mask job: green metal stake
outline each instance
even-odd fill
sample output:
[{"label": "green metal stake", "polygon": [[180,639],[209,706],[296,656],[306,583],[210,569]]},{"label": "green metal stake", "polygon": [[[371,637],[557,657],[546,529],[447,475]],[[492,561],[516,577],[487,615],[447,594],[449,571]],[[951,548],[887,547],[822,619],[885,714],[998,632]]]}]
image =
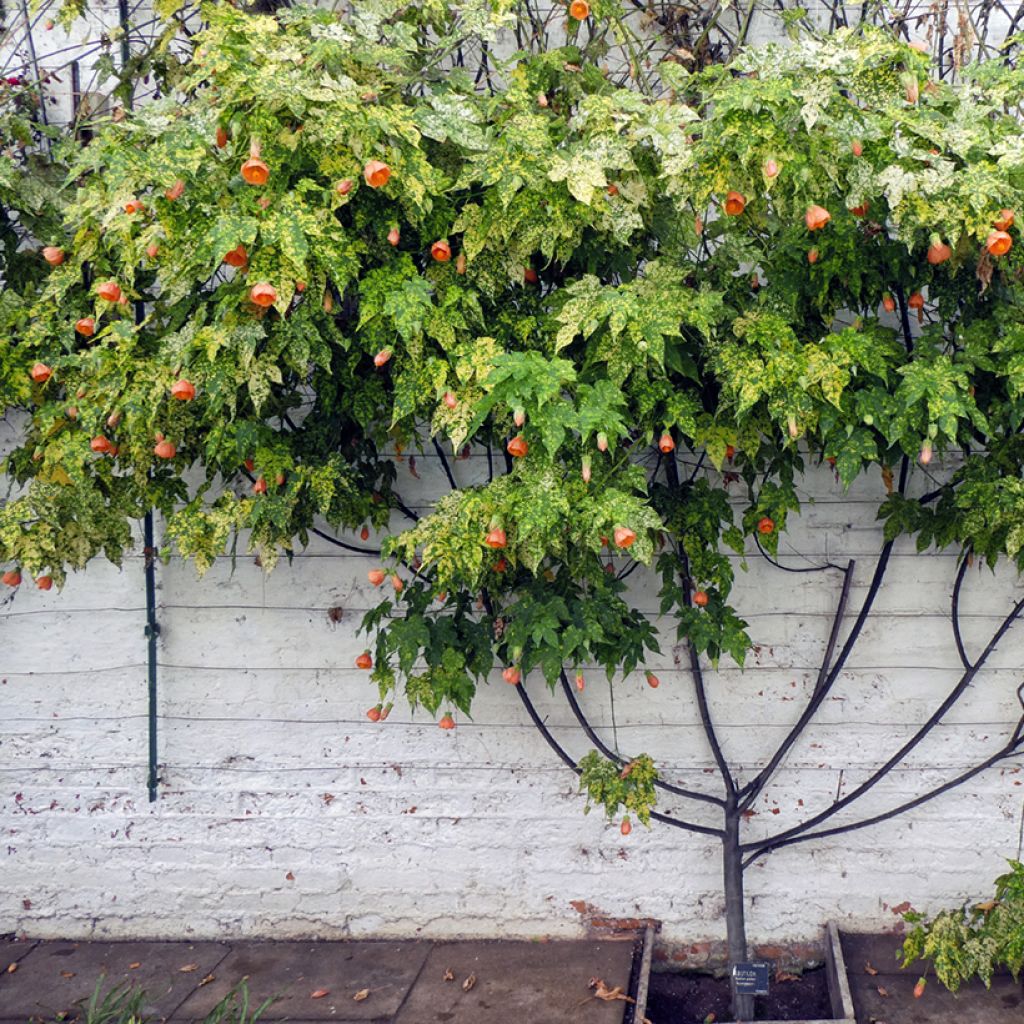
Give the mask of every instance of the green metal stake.
[{"label": "green metal stake", "polygon": [[157,644],[160,628],[156,615],[155,580],[155,558],[153,514],[149,510],[144,516],[144,541],[146,608],[147,617],[145,631],[148,642],[148,774],[147,782],[149,802],[155,802],[157,798],[157,788],[159,780],[157,773]]},{"label": "green metal stake", "polygon": [[[160,627],[156,617],[154,524],[152,511],[146,511],[144,518],[144,540],[146,611],[146,624],[144,632],[148,642],[148,766],[147,779],[148,799],[151,803],[156,801],[159,778],[157,772],[157,643],[160,631]],[[129,9],[128,0],[119,0],[118,9],[121,32],[121,48],[122,75],[131,59]],[[141,323],[145,312],[143,303],[137,302],[135,306],[136,323]],[[125,106],[132,109],[134,84],[130,84]]]}]

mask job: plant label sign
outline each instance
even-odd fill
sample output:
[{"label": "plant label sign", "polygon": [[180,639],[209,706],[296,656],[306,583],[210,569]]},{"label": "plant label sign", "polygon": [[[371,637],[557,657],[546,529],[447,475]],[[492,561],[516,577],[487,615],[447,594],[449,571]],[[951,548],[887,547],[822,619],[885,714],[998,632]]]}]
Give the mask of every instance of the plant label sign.
[{"label": "plant label sign", "polygon": [[769,962],[748,962],[735,964],[732,971],[734,986],[737,994],[765,995],[769,993]]}]

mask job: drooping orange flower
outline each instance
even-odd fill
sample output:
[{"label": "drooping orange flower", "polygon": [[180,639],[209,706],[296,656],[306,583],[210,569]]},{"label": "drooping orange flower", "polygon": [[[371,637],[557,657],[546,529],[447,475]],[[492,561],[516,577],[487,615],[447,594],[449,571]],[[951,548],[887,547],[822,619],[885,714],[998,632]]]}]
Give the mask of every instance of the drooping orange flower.
[{"label": "drooping orange flower", "polygon": [[952,255],[952,251],[949,245],[942,241],[938,235],[932,235],[929,247],[927,251],[927,260],[930,265],[938,265],[945,262],[950,259]]},{"label": "drooping orange flower", "polygon": [[996,230],[1006,232],[1014,225],[1015,219],[1014,211],[1007,209],[1002,209],[999,213],[996,219],[993,220],[993,226]]},{"label": "drooping orange flower", "polygon": [[627,549],[633,545],[637,538],[635,532],[627,526],[615,526],[613,533],[613,539],[616,546],[623,549]]},{"label": "drooping orange flower", "polygon": [[260,144],[258,140],[253,138],[250,144],[250,156],[242,165],[240,171],[243,178],[248,184],[255,186],[265,185],[269,179],[269,167],[260,157]]},{"label": "drooping orange flower", "polygon": [[236,248],[229,251],[223,258],[223,262],[230,266],[238,268],[247,266],[248,260],[248,256],[247,251],[244,245],[240,244]]},{"label": "drooping orange flower", "polygon": [[743,213],[747,202],[746,197],[742,194],[736,191],[730,191],[726,196],[723,206],[724,213],[729,216],[738,216]]},{"label": "drooping orange flower", "polygon": [[805,215],[805,222],[809,231],[819,230],[825,227],[831,220],[831,215],[828,210],[816,204],[812,204],[807,209]]},{"label": "drooping orange flower", "polygon": [[508,453],[514,457],[519,458],[524,457],[528,451],[528,444],[520,434],[508,441],[507,448]]},{"label": "drooping orange flower", "polygon": [[363,172],[364,179],[369,187],[376,188],[383,188],[388,182],[392,173],[390,168],[386,163],[376,160],[372,160],[365,164]]},{"label": "drooping orange flower", "polygon": [[250,291],[250,299],[256,305],[265,308],[272,306],[277,301],[277,293],[275,288],[269,283],[262,282],[253,285]]},{"label": "drooping orange flower", "polygon": [[1012,237],[1005,231],[998,230],[989,234],[986,243],[986,248],[991,255],[998,256],[1004,255],[1012,248]]}]

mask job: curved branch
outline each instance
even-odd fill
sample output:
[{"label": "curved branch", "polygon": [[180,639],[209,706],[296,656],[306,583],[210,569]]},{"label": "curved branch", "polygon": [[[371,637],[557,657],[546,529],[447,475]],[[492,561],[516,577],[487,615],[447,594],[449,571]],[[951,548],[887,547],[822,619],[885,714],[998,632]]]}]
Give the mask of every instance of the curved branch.
[{"label": "curved branch", "polygon": [[758,850],[763,847],[774,847],[780,842],[807,832],[856,800],[873,787],[898,764],[924,739],[957,701],[983,666],[1002,638],[1024,610],[1024,598],[1013,607],[1004,619],[975,663],[963,673],[959,681],[936,710],[906,743],[866,780],[844,797],[804,822],[785,831],[770,839],[744,844],[743,849]]},{"label": "curved branch", "polygon": [[832,658],[838,638],[839,631],[848,600],[856,563],[852,558],[844,571],[843,583],[825,652],[816,682],[814,692],[816,693],[825,686]]},{"label": "curved branch", "polygon": [[[703,673],[695,647],[688,639],[687,647],[701,721],[707,738],[727,791],[727,802],[735,799],[737,792],[737,786],[720,745],[709,710]],[[689,605],[689,594],[687,590],[684,601]]]},{"label": "curved branch", "polygon": [[912,353],[914,346],[912,330],[910,322],[909,311],[904,290],[901,283],[898,281],[893,284],[893,290],[898,303],[901,326],[904,337],[905,346],[908,353]]},{"label": "curved branch", "polygon": [[[560,674],[563,691],[577,720],[587,737],[602,754],[610,760],[618,764],[624,764],[628,761],[610,749],[599,737],[582,710],[566,674],[563,668]],[[711,803],[724,808],[726,801],[716,796],[685,789],[657,779],[654,784],[658,787],[681,797]]]},{"label": "curved branch", "polygon": [[[380,556],[383,552],[378,548],[362,548],[337,539],[319,528],[310,526],[308,531],[342,549],[361,554]],[[407,515],[412,521],[417,521],[418,517],[415,513],[405,507],[395,495],[397,507]],[[255,478],[246,470],[242,470],[243,474],[253,483]]]},{"label": "curved branch", "polygon": [[960,595],[968,564],[968,556],[965,552],[957,573],[952,593],[951,608],[951,621],[954,638],[958,654],[965,669],[970,669],[971,667],[962,638],[960,624]]},{"label": "curved branch", "polygon": [[[520,683],[516,688],[531,720],[554,751],[568,767],[578,775],[582,774],[579,766],[552,735],[538,713],[527,693],[524,685]],[[699,834],[720,838],[725,834],[722,830],[677,818],[653,811],[650,816],[653,820]]]},{"label": "curved branch", "polygon": [[615,577],[618,582],[627,579],[642,564],[634,560],[619,573]]},{"label": "curved branch", "polygon": [[821,565],[816,565],[800,568],[784,566],[770,555],[763,546],[758,536],[754,535],[755,544],[763,558],[774,567],[786,572],[795,573],[804,573],[826,571],[830,569],[834,569],[840,571],[845,571],[842,567],[833,563],[827,561]]},{"label": "curved branch", "polygon": [[396,508],[400,511],[412,522],[418,522],[420,517],[417,513],[405,505],[394,491],[390,492],[395,500]]},{"label": "curved branch", "polygon": [[433,438],[433,445],[440,460],[446,476],[452,490],[458,490],[458,485],[454,477],[450,464],[442,447],[436,438]]},{"label": "curved branch", "polygon": [[379,556],[382,554],[381,549],[377,548],[362,548],[342,541],[315,527],[310,527],[310,532],[330,543],[343,549],[357,553]]},{"label": "curved branch", "polygon": [[[391,494],[395,501],[395,507],[405,515],[411,522],[418,522],[419,518],[418,514],[404,504],[397,492],[391,491]],[[281,416],[281,420],[288,425],[290,431],[293,433],[297,432],[299,428],[290,417],[286,411]],[[251,481],[255,478],[246,470],[242,470],[243,474]],[[340,546],[345,547],[347,546],[338,542]],[[329,536],[323,539],[332,540]],[[350,550],[359,550],[361,549],[350,548]],[[321,532],[319,536],[325,536]],[[368,552],[370,553],[381,553],[379,552]]]},{"label": "curved branch", "polygon": [[[696,650],[688,637],[686,643],[701,721],[705,734],[726,789],[727,802],[735,798],[737,791],[736,783],[722,750],[710,713],[703,673]],[[676,491],[681,487],[676,460],[671,459],[666,464],[666,477],[668,485]],[[689,568],[687,556],[681,544],[676,544],[676,551],[684,579],[689,579]],[[682,591],[684,603],[689,607],[691,602],[689,586],[684,586]]]}]

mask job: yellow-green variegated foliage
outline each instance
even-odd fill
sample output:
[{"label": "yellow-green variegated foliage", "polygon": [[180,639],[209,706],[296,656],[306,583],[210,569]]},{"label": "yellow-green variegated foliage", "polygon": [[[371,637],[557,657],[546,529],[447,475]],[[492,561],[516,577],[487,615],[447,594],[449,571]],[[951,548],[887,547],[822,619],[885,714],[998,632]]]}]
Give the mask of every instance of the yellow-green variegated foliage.
[{"label": "yellow-green variegated foliage", "polygon": [[[136,518],[151,508],[164,515],[168,547],[206,566],[243,535],[268,567],[316,527],[342,531],[408,520],[386,544],[385,568],[401,585],[367,618],[382,701],[396,688],[432,711],[469,708],[475,686],[496,664],[543,672],[549,682],[585,663],[628,673],[657,645],[652,625],[630,601],[622,572],[655,561],[662,608],[701,654],[742,660],[750,640],[729,602],[735,552],[753,535],[774,553],[807,461],[830,460],[844,485],[868,472],[892,481],[901,461],[969,449],[954,478],[923,505],[894,493],[882,508],[889,532],[1022,560],[1024,343],[1017,226],[1024,187],[1020,72],[995,63],[974,69],[956,88],[933,80],[923,55],[870,29],[743,53],[732,65],[691,76],[666,61],[628,89],[614,84],[603,62],[611,44],[630,44],[624,6],[602,0],[585,23],[566,18],[564,44],[508,54],[522,10],[508,2],[400,4],[394,0],[357,0],[345,14],[295,7],[269,17],[211,2],[190,58],[159,100],[104,126],[74,154],[58,201],[64,219],[36,241],[64,248],[64,263],[48,269],[33,248],[34,269],[0,304],[2,406],[25,424],[5,467],[19,488],[0,512],[0,562],[57,579],[98,555],[119,559]],[[491,482],[454,491],[416,522],[396,483],[396,452],[437,447],[449,460],[466,447],[491,453]],[[28,197],[23,161],[0,168],[0,187]],[[737,515],[725,489],[731,481],[747,499]]]}]

